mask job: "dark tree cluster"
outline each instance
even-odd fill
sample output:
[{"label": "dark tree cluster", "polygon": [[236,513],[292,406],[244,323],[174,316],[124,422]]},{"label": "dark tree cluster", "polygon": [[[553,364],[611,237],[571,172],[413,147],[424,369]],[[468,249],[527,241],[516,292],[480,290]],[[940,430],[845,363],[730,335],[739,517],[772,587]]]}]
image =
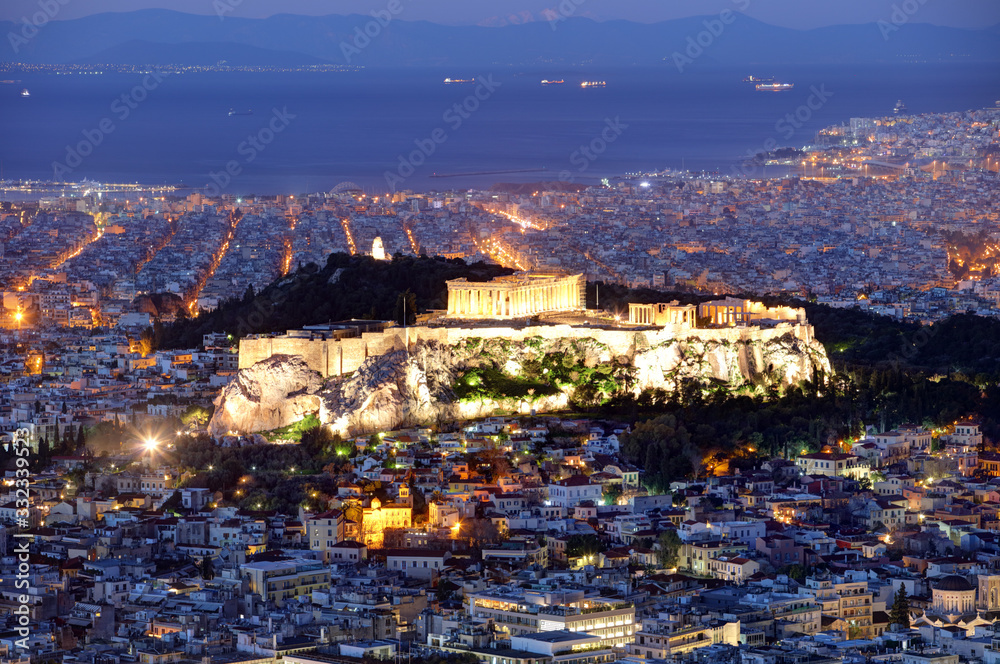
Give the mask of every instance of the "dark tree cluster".
[{"label": "dark tree cluster", "polygon": [[204,334],[225,332],[240,337],[255,333],[280,332],[310,324],[351,319],[392,320],[402,323],[405,307],[407,324],[413,324],[417,313],[431,309],[444,309],[447,305],[446,281],[463,277],[473,281],[486,281],[512,272],[508,268],[482,263],[468,265],[460,259],[429,258],[397,254],[392,261],[378,261],[370,257],[336,253],[330,255],[324,268],[311,263],[292,274],[271,284],[259,293],[249,290],[242,298],[225,301],[216,310],[166,326],[161,343],[164,348],[192,347],[200,344]]}]

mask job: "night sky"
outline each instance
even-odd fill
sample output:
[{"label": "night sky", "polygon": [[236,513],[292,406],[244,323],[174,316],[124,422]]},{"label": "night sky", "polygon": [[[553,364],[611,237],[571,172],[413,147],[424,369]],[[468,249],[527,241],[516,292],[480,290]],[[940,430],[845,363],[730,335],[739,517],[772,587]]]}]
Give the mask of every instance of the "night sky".
[{"label": "night sky", "polygon": [[[654,22],[695,15],[709,15],[727,8],[744,10],[747,15],[767,23],[794,28],[804,28],[851,23],[865,23],[891,19],[894,6],[905,7],[912,13],[910,21],[960,27],[986,27],[1000,24],[1000,3],[995,0],[823,0],[625,0],[398,0],[405,8],[399,18],[406,20],[424,20],[449,24],[501,25],[544,19],[546,10],[557,10],[560,6],[572,8],[573,15],[600,20],[623,19],[640,22]],[[364,13],[384,9],[391,0],[181,0],[69,0],[60,10],[57,19],[67,19],[108,11],[118,12],[146,8],[166,8],[194,14],[216,14],[214,3],[223,2],[235,7],[229,16],[264,17],[279,13],[310,14],[314,15]],[[0,5],[0,19],[16,20],[39,11],[39,0],[4,0]]]}]

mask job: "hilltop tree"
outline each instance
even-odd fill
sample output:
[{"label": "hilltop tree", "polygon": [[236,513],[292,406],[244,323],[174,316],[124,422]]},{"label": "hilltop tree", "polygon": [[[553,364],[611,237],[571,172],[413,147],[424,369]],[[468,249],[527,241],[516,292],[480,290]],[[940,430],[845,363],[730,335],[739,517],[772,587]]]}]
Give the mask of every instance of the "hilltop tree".
[{"label": "hilltop tree", "polygon": [[[412,325],[416,323],[417,303],[416,295],[409,288],[398,295],[395,311],[395,321],[401,325]],[[405,312],[405,322],[404,319],[404,310]]]}]

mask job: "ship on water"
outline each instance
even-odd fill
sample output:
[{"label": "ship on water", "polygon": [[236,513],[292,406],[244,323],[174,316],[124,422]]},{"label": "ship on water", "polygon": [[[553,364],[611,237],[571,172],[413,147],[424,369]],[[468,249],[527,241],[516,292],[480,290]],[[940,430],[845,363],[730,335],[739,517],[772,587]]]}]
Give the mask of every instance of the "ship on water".
[{"label": "ship on water", "polygon": [[583,81],[581,84],[581,88],[602,88],[606,86],[606,81]]},{"label": "ship on water", "polygon": [[543,79],[541,82],[541,85],[558,85],[565,83],[564,79],[554,80]]},{"label": "ship on water", "polygon": [[250,115],[254,115],[252,110],[241,111],[237,111],[231,108],[228,113],[229,117],[235,116]]},{"label": "ship on water", "polygon": [[904,113],[908,110],[905,104],[902,100],[898,100],[894,108],[894,113],[898,115]]},{"label": "ship on water", "polygon": [[788,83],[761,83],[756,85],[756,91],[787,91],[794,88],[794,84]]},{"label": "ship on water", "polygon": [[448,78],[444,79],[444,84],[463,84],[474,83],[476,79],[457,79]]},{"label": "ship on water", "polygon": [[761,77],[750,75],[743,79],[743,82],[756,83],[772,83],[775,81],[774,77]]},{"label": "ship on water", "polygon": [[20,92],[21,97],[30,97],[30,93],[28,89],[26,88],[21,90],[21,94]]}]

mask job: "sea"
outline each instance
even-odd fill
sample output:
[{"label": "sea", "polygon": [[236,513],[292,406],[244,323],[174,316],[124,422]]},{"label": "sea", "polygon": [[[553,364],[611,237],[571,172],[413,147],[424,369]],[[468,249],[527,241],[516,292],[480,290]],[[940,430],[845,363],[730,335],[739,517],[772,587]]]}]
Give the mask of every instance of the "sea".
[{"label": "sea", "polygon": [[[527,70],[506,68],[361,70],[348,72],[119,74],[4,73],[0,90],[0,179],[83,180],[179,185],[194,188],[212,186],[239,195],[326,191],[348,181],[372,193],[407,189],[422,191],[486,187],[498,182],[527,182],[559,179],[586,184],[625,174],[680,169],[730,174],[748,156],[770,146],[801,146],[811,143],[818,129],[857,117],[889,116],[900,99],[912,114],[991,108],[1000,97],[1000,68],[990,64],[913,64],[866,66],[826,65],[738,68],[692,67],[681,73],[675,67],[619,69],[556,68]],[[785,92],[760,92],[742,79],[750,74],[795,84]],[[581,86],[584,81],[603,81],[603,86]],[[542,85],[541,80],[563,80],[562,84]],[[472,81],[446,84],[445,78]]]}]

